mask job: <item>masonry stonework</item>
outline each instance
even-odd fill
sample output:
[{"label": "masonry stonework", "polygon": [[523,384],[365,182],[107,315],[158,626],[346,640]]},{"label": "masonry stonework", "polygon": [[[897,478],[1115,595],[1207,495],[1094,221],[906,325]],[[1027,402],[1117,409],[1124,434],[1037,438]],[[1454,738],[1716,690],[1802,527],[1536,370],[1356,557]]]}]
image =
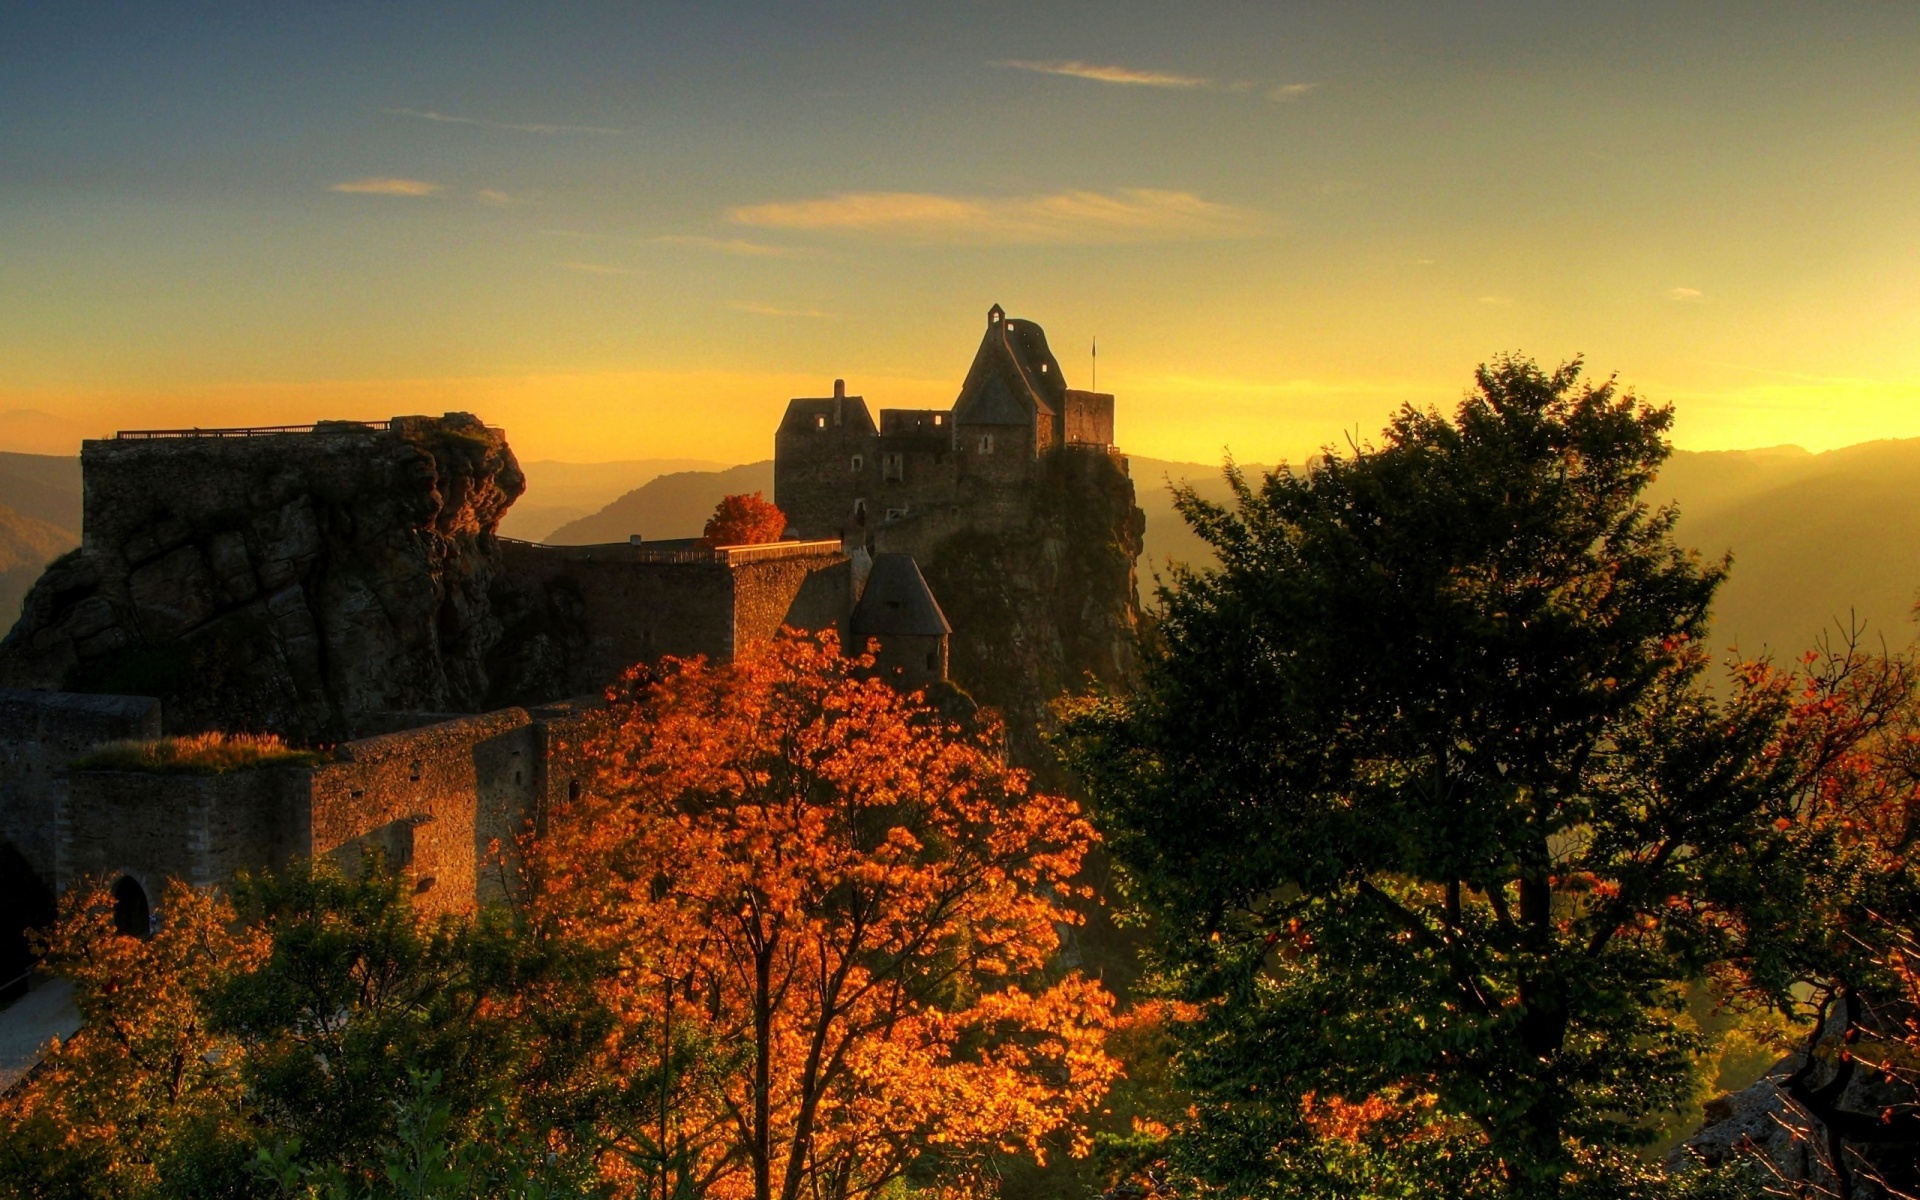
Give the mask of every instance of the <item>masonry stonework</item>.
[{"label": "masonry stonework", "polygon": [[0,688],[0,841],[11,843],[40,880],[50,887],[59,874],[60,823],[68,809],[68,764],[106,741],[158,737],[161,730],[160,702],[153,698],[42,692]]}]

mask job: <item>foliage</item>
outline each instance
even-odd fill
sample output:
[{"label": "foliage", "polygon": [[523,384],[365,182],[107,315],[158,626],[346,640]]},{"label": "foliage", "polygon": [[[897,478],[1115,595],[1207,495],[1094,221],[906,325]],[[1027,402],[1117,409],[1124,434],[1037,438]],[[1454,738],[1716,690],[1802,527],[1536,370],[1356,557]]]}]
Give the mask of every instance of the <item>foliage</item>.
[{"label": "foliage", "polygon": [[215,775],[267,766],[306,766],[320,760],[317,752],[289,747],[278,735],[208,732],[197,734],[156,739],[124,740],[104,743],[73,761],[72,768],[84,770],[131,771],[171,774]]},{"label": "foliage", "polygon": [[771,543],[781,540],[788,520],[778,507],[762,498],[760,491],[749,494],[732,494],[721,499],[703,528],[702,540],[712,546],[732,546]]},{"label": "foliage", "polygon": [[165,1194],[164,1182],[202,1175],[190,1163],[244,1141],[247,1134],[237,1115],[243,1092],[238,1042],[211,1027],[203,998],[233,975],[258,966],[266,954],[265,940],[253,931],[233,932],[234,912],[224,900],[175,881],[163,892],[164,923],[151,939],[123,936],[115,930],[112,897],[102,889],[73,889],[60,899],[60,918],[41,947],[49,965],[70,980],[84,1026],[72,1039],[51,1049],[31,1079],[0,1099],[0,1189],[46,1197],[132,1197]]},{"label": "foliage", "polygon": [[610,1024],[587,984],[595,964],[493,912],[427,922],[413,916],[397,879],[378,871],[352,881],[323,866],[237,882],[232,899],[170,883],[153,938],[117,934],[107,892],[70,892],[47,946],[48,967],[72,980],[85,1024],[25,1084],[0,1101],[0,1192],[77,1197],[253,1196],[261,1188],[260,1162],[278,1163],[276,1178],[324,1182],[350,1195],[374,1184],[420,1131],[422,1076],[432,1079],[433,1138],[491,1171],[507,1162],[539,1163],[550,1173],[590,1179],[596,1172],[601,1129],[628,1123],[651,1096],[602,1086],[596,1056]]},{"label": "foliage", "polygon": [[1742,673],[1724,700],[1705,689],[1699,638],[1725,564],[1707,564],[1673,544],[1675,513],[1638,502],[1666,455],[1671,413],[1604,385],[1580,385],[1577,362],[1549,374],[1521,359],[1485,366],[1454,417],[1405,408],[1380,446],[1251,483],[1229,465],[1233,510],[1182,495],[1181,512],[1220,557],[1217,571],[1177,571],[1161,595],[1164,617],[1137,696],[1084,702],[1068,724],[1068,747],[1115,854],[1158,926],[1160,983],[1201,1015],[1183,1030],[1180,1081],[1195,1094],[1194,1116],[1164,1149],[1191,1178],[1250,1194],[1526,1196],[1630,1195],[1666,1185],[1630,1153],[1692,1091],[1699,1041],[1685,1017],[1685,985],[1710,973],[1748,1002],[1791,1007],[1796,985],[1846,959],[1840,920],[1876,890],[1883,901],[1911,893],[1906,868],[1876,875],[1839,851],[1831,778],[1886,713],[1847,717],[1848,655],[1803,680],[1761,668]]},{"label": "foliage", "polygon": [[282,1196],[307,1200],[556,1200],[605,1194],[589,1161],[577,1156],[552,1155],[537,1143],[532,1144],[494,1112],[488,1126],[464,1136],[453,1117],[452,1105],[438,1095],[439,1074],[409,1071],[414,1090],[406,1099],[394,1101],[395,1133],[380,1149],[377,1168],[366,1182],[356,1182],[337,1166],[317,1168],[302,1163],[298,1139],[260,1151],[253,1165],[256,1176],[275,1187]]},{"label": "foliage", "polygon": [[554,819],[533,854],[535,919],[583,940],[617,964],[604,983],[607,1002],[625,1018],[613,1058],[670,1062],[678,1036],[711,1047],[709,1076],[663,1080],[658,1127],[633,1130],[622,1148],[653,1194],[827,1200],[872,1195],[898,1183],[981,1191],[996,1154],[1041,1153],[1047,1139],[1097,1103],[1117,1068],[1101,1047],[1111,1001],[1101,988],[1078,977],[1044,978],[1091,833],[1071,801],[1029,791],[1025,775],[1004,765],[990,734],[963,734],[920,701],[869,677],[870,658],[843,659],[833,638],[788,637],[729,666],[669,661],[658,674],[635,672],[611,720],[584,748],[597,770],[584,798]]}]

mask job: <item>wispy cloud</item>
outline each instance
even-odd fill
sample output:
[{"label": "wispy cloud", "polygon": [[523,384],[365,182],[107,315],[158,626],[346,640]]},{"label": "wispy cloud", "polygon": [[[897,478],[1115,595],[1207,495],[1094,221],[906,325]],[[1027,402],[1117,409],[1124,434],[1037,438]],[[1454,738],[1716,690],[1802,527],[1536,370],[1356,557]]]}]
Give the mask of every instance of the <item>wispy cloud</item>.
[{"label": "wispy cloud", "polygon": [[1319,82],[1299,82],[1265,85],[1256,80],[1235,79],[1222,82],[1205,76],[1181,74],[1175,72],[1072,60],[1047,61],[1031,60],[1000,60],[987,64],[991,66],[1087,80],[1106,84],[1167,89],[1204,90],[1246,94],[1259,90],[1267,99],[1277,102],[1289,102],[1300,98],[1320,87]]},{"label": "wispy cloud", "polygon": [[567,261],[559,264],[567,269],[586,274],[606,276],[617,276],[634,274],[631,269],[584,261]]},{"label": "wispy cloud", "polygon": [[1099,64],[1073,60],[1053,61],[1001,60],[988,65],[1032,72],[1076,78],[1117,85],[1186,89],[1207,87],[1213,82],[1206,78],[1158,70],[1133,68],[1112,64]]},{"label": "wispy cloud", "polygon": [[442,184],[419,180],[387,177],[371,177],[336,183],[329,186],[330,191],[341,193],[409,197],[427,197],[442,190]]},{"label": "wispy cloud", "polygon": [[1698,289],[1687,287],[1674,287],[1667,293],[1670,299],[1683,302],[1698,302],[1704,300],[1704,292]]},{"label": "wispy cloud", "polygon": [[844,193],[820,198],[735,207],[726,214],[735,223],[747,226],[886,238],[901,241],[988,244],[1089,244],[1214,239],[1251,236],[1271,229],[1272,218],[1249,208],[1206,200],[1190,192],[1143,188],[1104,193],[1083,190],[1019,197],[985,197],[902,192]]},{"label": "wispy cloud", "polygon": [[568,133],[603,135],[620,135],[626,131],[619,128],[585,125],[497,121],[440,113],[435,111],[397,108],[382,110],[388,114],[439,123],[464,125],[546,135]]},{"label": "wispy cloud", "polygon": [[512,193],[496,188],[482,188],[476,194],[476,198],[483,204],[495,207],[518,207],[534,203],[537,197],[528,193]]},{"label": "wispy cloud", "polygon": [[837,314],[810,308],[788,308],[757,302],[731,302],[727,306],[736,311],[755,315],[784,318],[837,319]]},{"label": "wispy cloud", "polygon": [[771,245],[738,238],[727,239],[700,235],[663,235],[650,239],[655,243],[705,249],[736,256],[786,258],[798,257],[799,252],[793,248]]},{"label": "wispy cloud", "polygon": [[1510,306],[1513,302],[1512,297],[1501,295],[1490,294],[1477,297],[1479,303],[1491,306]]}]

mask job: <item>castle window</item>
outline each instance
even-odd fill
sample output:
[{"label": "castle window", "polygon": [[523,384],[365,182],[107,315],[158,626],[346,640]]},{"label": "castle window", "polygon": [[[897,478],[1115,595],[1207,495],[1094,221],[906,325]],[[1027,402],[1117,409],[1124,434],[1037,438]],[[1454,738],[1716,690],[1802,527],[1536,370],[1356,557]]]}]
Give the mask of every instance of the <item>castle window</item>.
[{"label": "castle window", "polygon": [[862,471],[864,464],[863,455],[856,454],[851,457],[851,472],[857,474]]},{"label": "castle window", "polygon": [[989,433],[980,435],[978,441],[978,451],[981,453],[992,453],[994,448],[993,441],[993,435]]},{"label": "castle window", "polygon": [[864,499],[855,499],[853,509],[853,516],[856,521],[864,523],[867,515],[866,504]]},{"label": "castle window", "polygon": [[825,415],[816,415],[816,429],[824,430],[827,426],[827,419]]},{"label": "castle window", "polygon": [[908,515],[908,510],[904,508],[888,508],[886,514],[887,522],[891,522],[903,519]]},{"label": "castle window", "polygon": [[899,453],[888,453],[883,456],[883,480],[901,480],[904,476],[904,455]]},{"label": "castle window", "polygon": [[944,421],[944,414],[940,413],[935,413],[933,416],[933,424],[936,426],[941,426]]},{"label": "castle window", "polygon": [[1041,373],[1048,373],[1048,364],[1044,363],[1040,363],[1039,369]]}]

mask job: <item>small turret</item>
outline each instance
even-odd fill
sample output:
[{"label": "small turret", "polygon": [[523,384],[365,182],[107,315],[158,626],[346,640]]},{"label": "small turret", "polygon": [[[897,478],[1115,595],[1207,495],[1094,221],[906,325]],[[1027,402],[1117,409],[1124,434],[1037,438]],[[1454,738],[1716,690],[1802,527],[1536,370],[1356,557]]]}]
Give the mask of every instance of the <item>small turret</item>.
[{"label": "small turret", "polygon": [[988,328],[996,327],[1005,320],[1005,310],[996,303],[990,307],[987,318]]}]

